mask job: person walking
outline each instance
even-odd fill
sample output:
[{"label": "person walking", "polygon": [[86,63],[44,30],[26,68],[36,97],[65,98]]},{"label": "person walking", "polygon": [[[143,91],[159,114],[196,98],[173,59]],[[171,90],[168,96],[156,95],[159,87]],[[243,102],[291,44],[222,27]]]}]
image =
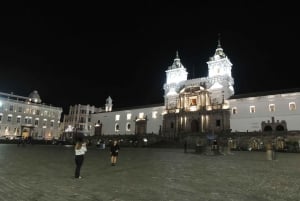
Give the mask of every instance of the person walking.
[{"label": "person walking", "polygon": [[117,140],[114,140],[110,148],[111,160],[111,165],[114,166],[116,165],[118,155],[120,148],[118,144]]},{"label": "person walking", "polygon": [[276,160],[276,153],[275,150],[276,152],[276,147],[274,142],[272,142],[272,160]]},{"label": "person walking", "polygon": [[82,138],[79,138],[76,143],[75,146],[75,163],[76,167],[75,170],[75,178],[80,179],[82,178],[80,174],[81,168],[84,160],[84,156],[87,151],[86,144],[87,143],[84,143]]}]

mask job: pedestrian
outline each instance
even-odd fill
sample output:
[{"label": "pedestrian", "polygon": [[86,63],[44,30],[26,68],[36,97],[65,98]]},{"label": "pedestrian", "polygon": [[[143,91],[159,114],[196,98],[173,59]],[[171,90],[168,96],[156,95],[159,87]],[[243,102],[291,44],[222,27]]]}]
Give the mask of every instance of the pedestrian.
[{"label": "pedestrian", "polygon": [[86,144],[87,143],[84,143],[82,138],[78,138],[76,143],[75,146],[75,162],[76,166],[75,171],[75,178],[81,179],[82,178],[80,174],[80,171],[84,160],[84,156],[87,151]]},{"label": "pedestrian", "polygon": [[116,165],[118,155],[120,148],[118,144],[117,140],[114,140],[110,148],[111,160],[111,165],[114,166]]},{"label": "pedestrian", "polygon": [[276,152],[276,147],[274,142],[272,142],[272,160],[276,160],[276,155],[275,150]]},{"label": "pedestrian", "polygon": [[272,159],[272,155],[273,149],[272,151],[272,146],[271,142],[268,142],[266,145],[266,152],[267,160],[272,160],[273,158]]}]

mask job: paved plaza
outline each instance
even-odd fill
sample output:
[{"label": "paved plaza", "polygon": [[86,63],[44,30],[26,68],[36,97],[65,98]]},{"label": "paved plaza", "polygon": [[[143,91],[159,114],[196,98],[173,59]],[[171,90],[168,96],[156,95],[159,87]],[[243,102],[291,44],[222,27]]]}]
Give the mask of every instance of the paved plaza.
[{"label": "paved plaza", "polygon": [[74,154],[73,147],[67,147],[60,145],[28,145],[19,147],[14,144],[0,144],[0,200],[11,201],[227,201],[300,201],[300,154],[290,153],[278,153],[276,161],[267,161],[265,152],[255,152],[243,151],[225,155],[211,156],[196,153],[191,149],[186,153],[181,149],[147,148],[121,148],[117,166],[111,166],[109,151],[89,147],[81,172],[83,179],[74,179]]}]

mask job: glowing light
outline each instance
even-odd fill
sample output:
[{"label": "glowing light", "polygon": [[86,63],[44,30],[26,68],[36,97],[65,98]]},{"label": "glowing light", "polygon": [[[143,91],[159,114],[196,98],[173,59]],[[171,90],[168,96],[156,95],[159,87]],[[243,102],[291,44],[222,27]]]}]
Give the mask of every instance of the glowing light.
[{"label": "glowing light", "polygon": [[144,118],[144,113],[142,112],[140,113],[139,114],[139,118],[142,119]]},{"label": "glowing light", "polygon": [[167,96],[177,95],[177,93],[174,88],[171,88],[167,94]]},{"label": "glowing light", "polygon": [[219,89],[223,87],[220,83],[217,82],[213,84],[210,88],[211,90],[215,89]]},{"label": "glowing light", "polygon": [[190,111],[196,111],[197,109],[197,107],[195,106],[190,106]]},{"label": "glowing light", "polygon": [[153,111],[152,114],[152,118],[155,119],[157,118],[157,111]]}]

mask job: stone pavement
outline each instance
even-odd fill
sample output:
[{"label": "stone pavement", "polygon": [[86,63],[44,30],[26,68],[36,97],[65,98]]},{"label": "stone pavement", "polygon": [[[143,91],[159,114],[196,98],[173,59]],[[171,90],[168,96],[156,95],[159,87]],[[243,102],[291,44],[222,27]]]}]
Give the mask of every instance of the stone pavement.
[{"label": "stone pavement", "polygon": [[75,165],[73,147],[67,147],[60,145],[28,145],[24,147],[13,144],[0,144],[0,201],[126,201],[257,201],[300,201],[299,181],[300,173],[300,155],[291,153],[278,153],[276,161],[267,161],[265,152],[254,152],[242,151],[227,155],[209,156],[202,154],[196,154],[194,150],[189,150],[185,154],[183,149],[143,148],[121,148],[117,166],[110,166],[110,160],[109,151],[89,147],[81,172],[83,179],[73,179]]}]

